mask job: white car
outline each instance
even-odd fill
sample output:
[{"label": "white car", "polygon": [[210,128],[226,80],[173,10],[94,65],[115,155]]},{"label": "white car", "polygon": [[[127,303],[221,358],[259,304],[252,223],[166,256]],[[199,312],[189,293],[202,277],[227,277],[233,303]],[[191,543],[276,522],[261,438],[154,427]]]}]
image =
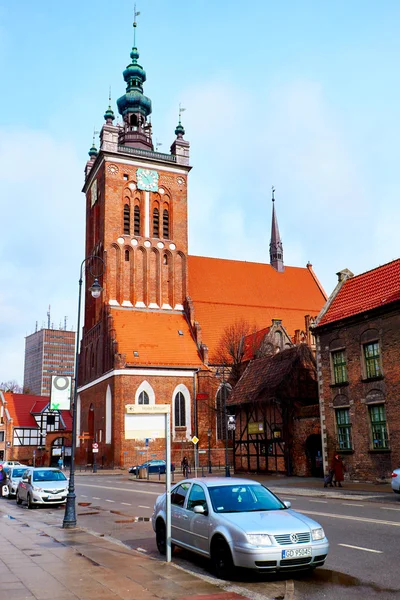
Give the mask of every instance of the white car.
[{"label": "white car", "polygon": [[392,473],[391,485],[394,492],[400,494],[400,469],[395,469]]},{"label": "white car", "polygon": [[30,509],[37,505],[44,505],[65,504],[68,491],[68,480],[62,471],[57,468],[39,467],[35,468],[29,467],[24,473],[18,485],[16,493],[16,501],[19,506],[24,500]]},{"label": "white car", "polygon": [[20,464],[19,465],[15,465],[4,468],[7,475],[9,491],[9,497],[15,497],[19,482],[22,478],[23,475],[29,466]]},{"label": "white car", "polygon": [[1,461],[1,463],[3,467],[4,468],[8,467],[21,465],[22,464],[18,461],[11,460],[9,461]]},{"label": "white car", "polygon": [[[297,569],[311,569],[324,565],[329,549],[329,543],[320,524],[306,516],[291,509],[290,502],[283,502],[268,489],[256,481],[236,478],[199,478],[180,481],[171,491],[171,543],[211,559],[216,575],[222,579],[230,579],[237,566],[264,572]],[[166,553],[166,493],[157,498],[152,519],[158,549],[161,554]]]}]

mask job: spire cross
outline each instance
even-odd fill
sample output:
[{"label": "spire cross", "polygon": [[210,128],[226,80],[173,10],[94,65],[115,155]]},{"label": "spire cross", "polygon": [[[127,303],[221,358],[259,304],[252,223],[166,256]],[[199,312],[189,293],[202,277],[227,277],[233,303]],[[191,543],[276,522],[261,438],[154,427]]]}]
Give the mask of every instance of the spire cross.
[{"label": "spire cross", "polygon": [[275,189],[275,188],[276,187],[272,186],[272,202],[276,201],[275,200],[275,195],[274,197]]},{"label": "spire cross", "polygon": [[136,19],[140,14],[140,12],[137,12],[136,9],[136,2],[134,5],[134,20],[133,24],[134,32],[134,47],[136,47],[136,30],[137,24]]}]

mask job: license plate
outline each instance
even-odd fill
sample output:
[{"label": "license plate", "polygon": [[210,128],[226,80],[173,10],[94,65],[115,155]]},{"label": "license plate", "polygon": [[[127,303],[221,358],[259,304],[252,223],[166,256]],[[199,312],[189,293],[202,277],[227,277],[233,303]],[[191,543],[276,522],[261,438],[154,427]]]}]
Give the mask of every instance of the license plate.
[{"label": "license plate", "polygon": [[292,549],[282,550],[282,559],[294,558],[301,557],[308,557],[312,555],[311,548],[309,547],[304,547],[306,548],[302,548]]},{"label": "license plate", "polygon": [[61,495],[59,494],[49,494],[48,499],[60,499],[61,497]]}]

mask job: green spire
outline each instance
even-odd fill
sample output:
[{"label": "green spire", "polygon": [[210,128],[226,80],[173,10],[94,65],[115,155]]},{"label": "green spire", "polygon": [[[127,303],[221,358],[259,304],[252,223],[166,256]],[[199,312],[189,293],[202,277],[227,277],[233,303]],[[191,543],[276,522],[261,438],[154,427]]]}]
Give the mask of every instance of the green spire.
[{"label": "green spire", "polygon": [[181,116],[182,114],[186,109],[181,106],[181,104],[179,104],[179,121],[177,126],[175,130],[175,134],[178,138],[182,138],[184,136],[185,132],[185,130],[181,123]]},{"label": "green spire", "polygon": [[115,118],[114,112],[113,111],[111,107],[111,87],[110,85],[109,96],[109,104],[108,108],[105,112],[104,114],[104,118],[107,124],[112,124]]},{"label": "green spire", "polygon": [[98,151],[96,147],[95,146],[95,136],[97,132],[94,129],[93,137],[92,146],[88,152],[90,159],[97,157],[98,153]]}]

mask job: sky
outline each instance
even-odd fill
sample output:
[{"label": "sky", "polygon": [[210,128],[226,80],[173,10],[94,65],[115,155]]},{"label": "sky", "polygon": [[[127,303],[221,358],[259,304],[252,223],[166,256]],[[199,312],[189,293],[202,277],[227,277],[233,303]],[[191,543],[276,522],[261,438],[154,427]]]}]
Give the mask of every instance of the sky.
[{"label": "sky", "polygon": [[[178,118],[179,103],[186,109],[181,118],[191,145],[189,196],[189,254],[268,263],[271,222],[271,185],[275,186],[276,207],[286,266],[305,266],[309,260],[328,295],[335,289],[338,271],[348,267],[355,275],[398,258],[400,99],[398,67],[400,48],[398,0],[337,0],[331,3],[307,0],[189,0],[137,0],[137,44],[147,76],[144,92],[153,102],[153,138],[161,152],[169,152]],[[0,1],[0,192],[1,224],[0,247],[0,381],[23,381],[25,336],[46,325],[50,305],[50,326],[76,329],[79,271],[84,255],[85,200],[81,192],[85,165],[94,131],[100,131],[111,85],[113,109],[125,89],[122,72],[128,63],[133,40],[133,0],[84,2],[75,0],[61,3],[47,0]]]}]

